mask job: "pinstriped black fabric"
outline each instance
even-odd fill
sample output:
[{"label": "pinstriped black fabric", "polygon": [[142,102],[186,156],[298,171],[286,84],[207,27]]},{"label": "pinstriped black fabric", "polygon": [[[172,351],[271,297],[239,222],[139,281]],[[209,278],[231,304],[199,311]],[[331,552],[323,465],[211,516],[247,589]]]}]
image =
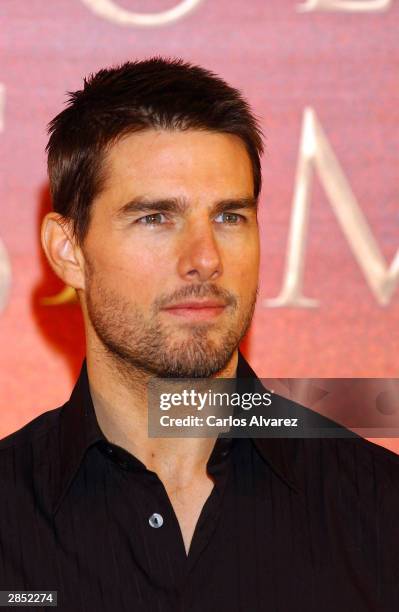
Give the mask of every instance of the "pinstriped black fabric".
[{"label": "pinstriped black fabric", "polygon": [[[0,590],[58,590],[59,609],[68,612],[316,612],[397,612],[399,608],[399,457],[360,438],[338,439],[218,439],[206,468],[216,483],[200,514],[188,557],[185,550],[178,522],[160,479],[131,454],[106,440],[98,425],[90,395],[85,363],[71,398],[64,406],[40,416],[17,432],[0,441]],[[237,376],[257,386],[256,375],[240,353]],[[155,512],[163,517],[163,526],[154,529],[148,520]]]}]

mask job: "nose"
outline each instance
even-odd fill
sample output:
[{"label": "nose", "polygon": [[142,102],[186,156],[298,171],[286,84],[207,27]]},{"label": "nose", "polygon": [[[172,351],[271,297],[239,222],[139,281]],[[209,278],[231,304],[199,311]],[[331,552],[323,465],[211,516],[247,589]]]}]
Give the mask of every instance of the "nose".
[{"label": "nose", "polygon": [[220,277],[223,271],[221,254],[219,246],[217,242],[211,222],[206,221],[203,223],[193,223],[188,226],[181,238],[179,249],[178,266],[178,273],[182,279],[191,281],[196,280],[202,282],[209,281],[213,281]]}]

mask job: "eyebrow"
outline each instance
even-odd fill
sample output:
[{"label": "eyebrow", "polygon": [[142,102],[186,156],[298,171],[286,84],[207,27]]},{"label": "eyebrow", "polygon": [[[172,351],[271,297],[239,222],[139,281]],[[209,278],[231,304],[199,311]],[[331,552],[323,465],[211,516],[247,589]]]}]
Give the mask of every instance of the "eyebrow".
[{"label": "eyebrow", "polygon": [[[117,210],[115,214],[116,218],[122,218],[129,215],[142,212],[150,212],[155,210],[161,212],[169,212],[183,214],[189,209],[189,204],[187,200],[180,198],[170,198],[153,200],[141,197],[136,197]],[[258,200],[254,197],[246,198],[231,198],[218,201],[213,207],[213,212],[218,214],[227,210],[234,210],[245,209],[257,211],[258,205]]]}]

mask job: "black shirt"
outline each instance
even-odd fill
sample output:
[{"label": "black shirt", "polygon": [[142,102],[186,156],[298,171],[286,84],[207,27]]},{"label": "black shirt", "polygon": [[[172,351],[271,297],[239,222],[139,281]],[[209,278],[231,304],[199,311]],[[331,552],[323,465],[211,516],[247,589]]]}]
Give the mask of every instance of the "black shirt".
[{"label": "black shirt", "polygon": [[[71,612],[389,612],[399,611],[399,459],[394,453],[359,438],[343,439],[218,439],[206,467],[216,483],[198,519],[188,557],[174,511],[161,481],[129,452],[107,441],[96,422],[85,364],[69,401],[60,408],[46,412],[0,442],[0,590],[57,590],[59,610]],[[236,377],[258,379],[240,353]]]}]

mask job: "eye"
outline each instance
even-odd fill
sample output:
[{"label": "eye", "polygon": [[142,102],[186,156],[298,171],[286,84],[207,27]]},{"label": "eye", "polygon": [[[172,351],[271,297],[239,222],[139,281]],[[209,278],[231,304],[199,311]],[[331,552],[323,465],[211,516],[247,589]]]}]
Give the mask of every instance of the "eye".
[{"label": "eye", "polygon": [[162,217],[164,218],[165,217],[163,213],[152,213],[142,217],[136,221],[137,223],[145,225],[158,225],[162,224]]},{"label": "eye", "polygon": [[237,213],[229,212],[224,212],[217,215],[219,216],[214,219],[222,218],[222,221],[217,221],[217,223],[224,223],[234,225],[236,225],[247,220],[244,216]]}]

